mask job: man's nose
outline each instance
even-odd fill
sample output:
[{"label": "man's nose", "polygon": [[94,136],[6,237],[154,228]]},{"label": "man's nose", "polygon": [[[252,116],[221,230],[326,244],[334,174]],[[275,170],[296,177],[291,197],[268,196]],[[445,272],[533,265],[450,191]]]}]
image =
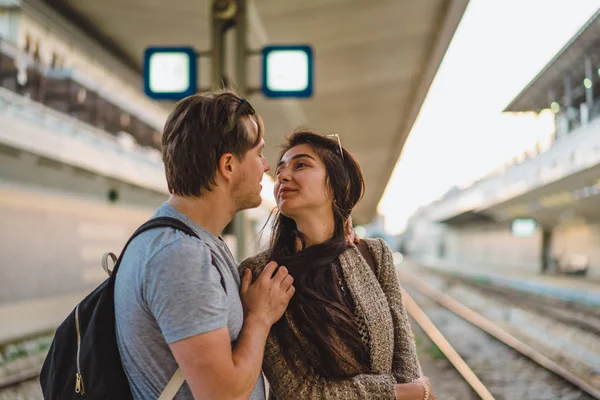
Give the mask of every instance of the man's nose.
[{"label": "man's nose", "polygon": [[264,172],[266,172],[270,170],[270,167],[267,161],[265,160],[263,160],[263,164]]}]

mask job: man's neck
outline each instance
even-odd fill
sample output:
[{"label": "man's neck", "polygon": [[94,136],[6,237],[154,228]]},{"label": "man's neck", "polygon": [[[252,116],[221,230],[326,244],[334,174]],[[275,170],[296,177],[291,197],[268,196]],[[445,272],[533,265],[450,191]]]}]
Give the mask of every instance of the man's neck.
[{"label": "man's neck", "polygon": [[310,215],[294,218],[297,226],[297,230],[301,233],[307,247],[313,245],[322,243],[328,240],[333,236],[335,225],[332,213],[312,213]]},{"label": "man's neck", "polygon": [[199,197],[184,197],[175,195],[171,195],[167,201],[167,203],[205,229],[214,235],[218,237],[224,229],[231,221],[236,213],[232,209],[231,202],[219,198],[218,193],[210,192]]}]

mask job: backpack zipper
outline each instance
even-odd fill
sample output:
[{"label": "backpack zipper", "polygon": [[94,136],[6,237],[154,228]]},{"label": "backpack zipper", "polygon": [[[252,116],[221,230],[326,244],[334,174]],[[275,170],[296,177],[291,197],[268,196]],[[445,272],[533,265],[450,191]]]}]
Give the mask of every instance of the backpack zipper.
[{"label": "backpack zipper", "polygon": [[81,334],[80,330],[79,321],[79,303],[75,310],[75,321],[77,337],[77,368],[76,379],[75,392],[82,395],[85,393],[84,388],[83,379],[81,374],[80,363]]}]

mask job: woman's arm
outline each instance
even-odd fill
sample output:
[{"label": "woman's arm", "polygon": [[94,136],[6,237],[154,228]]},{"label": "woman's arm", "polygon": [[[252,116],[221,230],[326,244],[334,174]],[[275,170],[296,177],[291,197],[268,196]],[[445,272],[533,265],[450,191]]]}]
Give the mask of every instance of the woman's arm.
[{"label": "woman's arm", "polygon": [[[309,372],[309,367],[303,368],[299,371],[293,370],[284,357],[279,344],[271,334],[267,341],[264,355],[263,370],[269,382],[271,392],[277,400],[314,399],[349,399],[396,400],[396,381],[391,374],[382,375],[370,374],[358,375],[349,379],[332,381]],[[241,273],[247,268],[251,269],[254,275],[260,272],[268,260],[266,253],[262,253],[257,256],[246,260],[240,264],[239,269]],[[302,347],[298,344],[296,351],[302,351]]]},{"label": "woman's arm", "polygon": [[[267,341],[264,355],[263,370],[269,382],[271,393],[275,399],[281,400],[310,399],[342,399],[353,400],[357,399],[390,400],[420,400],[424,398],[424,390],[420,383],[409,383],[397,384],[397,378],[389,374],[361,374],[348,379],[332,381],[321,376],[308,373],[309,368],[305,368],[298,372],[292,369],[283,356],[280,346],[274,337],[270,335]],[[253,274],[257,274],[268,260],[265,252],[242,262],[239,269],[241,273],[247,268],[251,269]],[[303,351],[300,347],[297,351]]]},{"label": "woman's arm", "polygon": [[263,369],[270,385],[270,389],[276,399],[296,400],[305,399],[345,399],[349,400],[360,399],[387,400],[396,400],[396,381],[392,375],[384,374],[362,374],[348,379],[331,381],[321,376],[309,373],[307,368],[303,368],[299,371],[293,370],[284,357],[277,341],[273,337],[269,337],[265,350],[265,360],[263,364]]},{"label": "woman's arm", "polygon": [[421,368],[417,355],[414,337],[408,319],[407,313],[402,301],[400,286],[393,261],[392,251],[383,239],[377,239],[376,254],[372,254],[378,264],[378,279],[388,301],[394,325],[394,332],[395,338],[392,371],[394,377],[397,383],[409,383],[421,376]]}]

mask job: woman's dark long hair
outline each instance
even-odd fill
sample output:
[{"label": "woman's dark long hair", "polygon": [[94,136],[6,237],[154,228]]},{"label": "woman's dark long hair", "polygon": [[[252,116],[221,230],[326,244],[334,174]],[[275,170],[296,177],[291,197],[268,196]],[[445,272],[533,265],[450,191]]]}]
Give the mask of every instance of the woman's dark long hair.
[{"label": "woman's dark long hair", "polygon": [[[288,319],[284,316],[273,327],[273,333],[281,344],[283,355],[292,367],[298,367],[297,360],[312,367],[313,372],[330,379],[341,379],[367,372],[369,368],[369,355],[367,347],[362,340],[353,312],[339,286],[337,263],[337,258],[347,247],[345,236],[345,224],[353,208],[364,194],[364,181],[360,167],[352,155],[344,149],[342,157],[338,140],[301,129],[289,137],[279,157],[279,161],[290,148],[303,144],[310,145],[324,163],[326,170],[326,185],[332,196],[333,202],[332,206],[335,224],[333,237],[323,243],[306,247],[294,221],[276,211],[272,232],[270,259],[286,267],[294,278],[295,294],[288,307],[295,326],[307,343],[302,354],[290,354],[291,343],[299,340],[291,331]],[[297,237],[303,243],[301,251],[297,251],[296,244]]]}]

